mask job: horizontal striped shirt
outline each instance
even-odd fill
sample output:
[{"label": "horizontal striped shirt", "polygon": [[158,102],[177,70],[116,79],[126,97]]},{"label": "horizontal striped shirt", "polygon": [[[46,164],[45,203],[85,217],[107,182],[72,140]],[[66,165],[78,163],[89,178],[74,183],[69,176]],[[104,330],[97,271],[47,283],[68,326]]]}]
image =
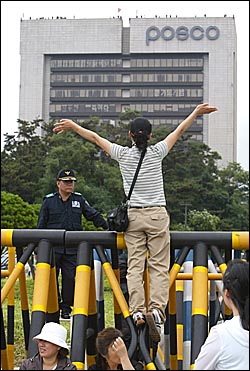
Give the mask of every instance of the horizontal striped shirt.
[{"label": "horizontal striped shirt", "polygon": [[[164,193],[162,169],[162,161],[168,153],[168,149],[166,141],[163,140],[154,145],[147,146],[147,150],[140,169],[129,203],[130,207],[141,206],[155,206],[166,205],[166,202]],[[124,191],[127,197],[131,184],[140,159],[141,153],[136,146],[126,147],[113,143],[112,142],[110,150],[111,157],[119,163],[120,170],[122,175]]]}]

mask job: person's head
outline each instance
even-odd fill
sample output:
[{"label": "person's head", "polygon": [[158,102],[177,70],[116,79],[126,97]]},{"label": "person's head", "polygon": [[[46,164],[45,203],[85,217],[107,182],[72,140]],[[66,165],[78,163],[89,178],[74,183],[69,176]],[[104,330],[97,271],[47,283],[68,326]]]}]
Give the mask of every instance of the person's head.
[{"label": "person's head", "polygon": [[113,363],[119,364],[120,360],[116,353],[114,351],[112,347],[113,344],[116,339],[123,336],[120,330],[117,329],[112,327],[108,327],[99,332],[96,339],[96,347],[98,354],[98,361],[100,365],[106,369],[106,365],[109,360]]},{"label": "person's head", "polygon": [[152,126],[150,122],[146,118],[142,117],[137,117],[130,122],[129,134],[133,141],[135,143],[139,150],[143,150],[147,147],[148,141],[151,137],[152,130]]},{"label": "person's head", "polygon": [[41,331],[38,335],[34,336],[32,340],[38,343],[38,347],[39,353],[42,358],[51,358],[56,355],[67,356],[69,352],[67,343],[66,342],[67,335],[67,331],[65,327],[57,323],[53,322],[47,322],[43,327]]},{"label": "person's head", "polygon": [[241,319],[242,327],[247,330],[249,330],[249,262],[239,259],[235,259],[227,262],[227,267],[222,279],[223,281],[223,287],[225,304],[228,305],[228,299],[230,299],[238,311]]},{"label": "person's head", "polygon": [[76,180],[76,178],[73,170],[68,168],[64,169],[62,169],[58,172],[57,177],[57,183],[58,189],[60,194],[69,194],[73,192],[74,188],[74,184]]}]

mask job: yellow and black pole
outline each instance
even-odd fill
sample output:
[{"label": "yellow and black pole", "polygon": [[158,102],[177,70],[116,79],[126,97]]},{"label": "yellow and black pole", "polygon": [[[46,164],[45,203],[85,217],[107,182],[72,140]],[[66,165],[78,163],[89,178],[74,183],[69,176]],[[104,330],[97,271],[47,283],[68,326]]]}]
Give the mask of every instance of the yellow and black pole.
[{"label": "yellow and black pole", "polygon": [[[14,309],[15,299],[14,294],[15,284],[14,284],[11,289],[8,295],[8,317],[7,338],[7,348],[9,363],[10,368],[14,368]],[[10,273],[13,272],[15,265],[15,247],[10,247],[8,248],[9,260],[8,265],[8,269]]]},{"label": "yellow and black pole", "polygon": [[[216,246],[212,245],[210,248],[214,256],[222,274],[224,275],[227,265],[224,261],[222,257],[220,252]],[[225,319],[230,319],[232,316],[232,310],[225,305],[225,302],[224,304],[224,315]],[[240,244],[238,239],[235,235],[234,239],[234,243],[232,244],[232,248],[235,244],[235,246],[240,246]]]},{"label": "yellow and black pole", "polygon": [[170,276],[170,282],[169,284],[171,288],[173,281],[174,283],[180,270],[185,260],[185,259],[189,252],[190,248],[191,247],[185,246],[183,248],[179,249],[179,251],[175,260],[172,266],[171,265]]},{"label": "yellow and black pole", "polygon": [[57,284],[56,273],[55,258],[54,249],[52,249],[51,258],[50,278],[49,279],[49,291],[50,295],[48,295],[47,311],[46,316],[46,322],[55,322],[59,323],[60,312],[59,307],[58,299]]},{"label": "yellow and black pole", "polygon": [[[116,248],[112,248],[114,249],[111,249],[111,254],[112,268],[117,280],[119,283],[120,285],[120,274],[118,258],[118,253]],[[114,310],[115,327],[121,330],[122,328],[122,321],[121,314],[122,316],[121,310],[118,303],[115,295],[113,291]]]},{"label": "yellow and black pole", "polygon": [[178,369],[181,370],[183,369],[183,329],[184,325],[183,324],[184,320],[183,307],[183,295],[184,285],[183,280],[178,280],[177,278],[176,283],[176,305],[177,309],[176,313],[177,343],[177,351]]},{"label": "yellow and black pole", "polygon": [[28,347],[30,328],[30,324],[29,309],[28,296],[27,292],[26,279],[24,270],[20,273],[19,280],[20,293],[21,303],[22,317],[23,325],[24,337],[25,349],[28,356]]},{"label": "yellow and black pole", "polygon": [[108,279],[111,287],[114,293],[120,308],[127,323],[130,330],[131,336],[131,340],[128,352],[129,357],[132,358],[137,346],[137,335],[132,318],[129,311],[128,305],[119,284],[113,271],[110,263],[106,253],[104,249],[101,245],[96,245],[95,247],[103,266],[103,268]]},{"label": "yellow and black pole", "polygon": [[32,312],[30,332],[29,340],[28,353],[28,357],[32,357],[37,351],[37,343],[31,339],[38,334],[39,334],[45,322],[46,316],[48,299],[51,264],[52,248],[50,242],[45,239],[41,239],[38,245],[37,252],[37,260],[35,277],[34,284],[34,288],[32,306]]},{"label": "yellow and black pole", "polygon": [[91,247],[90,243],[84,241],[79,243],[78,247],[77,258],[76,276],[75,283],[74,303],[73,310],[73,325],[72,329],[71,350],[71,360],[78,370],[84,370],[85,366],[85,353],[87,336],[88,318],[89,304],[91,273],[91,269],[93,257],[92,247]]},{"label": "yellow and black pole", "polygon": [[192,300],[192,318],[191,351],[191,370],[194,366],[194,362],[198,355],[202,345],[205,341],[207,337],[208,333],[208,321],[207,317],[208,313],[208,261],[207,246],[202,242],[198,242],[194,247],[193,277]]},{"label": "yellow and black pole", "polygon": [[[93,258],[92,256],[91,267],[91,277],[90,281],[89,300],[88,318],[87,341],[87,363],[88,367],[95,363],[96,349],[96,339],[98,331],[97,307],[96,294],[96,286],[95,279],[94,262]],[[93,254],[93,249],[92,252]]]},{"label": "yellow and black pole", "polygon": [[177,336],[176,315],[176,286],[175,281],[170,288],[169,293],[169,299],[168,306],[169,316],[170,336],[170,369],[172,370],[176,370],[178,369],[177,350]]},{"label": "yellow and black pole", "polygon": [[7,350],[6,339],[4,329],[4,322],[3,318],[2,305],[1,307],[1,370],[10,370],[11,368],[9,364],[9,362]]},{"label": "yellow and black pole", "polygon": [[[19,277],[19,285],[20,291],[21,305],[22,315],[23,327],[24,335],[25,349],[28,356],[28,347],[30,328],[29,306],[28,301],[28,296],[27,292],[26,279],[25,270],[23,269],[20,274]],[[20,260],[23,253],[23,249],[19,248],[21,249],[17,249],[17,261],[19,261]],[[31,243],[27,245],[28,250],[29,248],[33,249],[35,246],[35,244]]]},{"label": "yellow and black pole", "polygon": [[146,344],[146,340],[149,337],[147,325],[146,327],[145,324],[139,332],[139,340],[140,350],[142,354],[145,364],[146,371],[147,370],[156,370],[156,367],[150,356],[148,348],[148,344]]},{"label": "yellow and black pole", "polygon": [[35,248],[35,244],[29,244],[27,248],[24,251],[20,259],[17,263],[14,269],[10,274],[8,279],[4,285],[1,291],[1,302],[2,304],[9,293],[9,292],[15,283],[16,280],[24,269],[24,267]]},{"label": "yellow and black pole", "polygon": [[[1,291],[1,304],[8,295],[8,357],[9,369],[13,368],[12,364],[14,361],[14,302],[13,292],[15,283],[17,278],[20,277],[21,300],[21,304],[23,319],[24,330],[25,344],[25,349],[28,350],[29,323],[29,318],[27,296],[27,291],[25,294],[25,276],[24,267],[30,256],[35,248],[35,244],[29,244],[19,260],[20,253],[17,257],[18,262],[14,267],[15,255],[15,248],[12,246],[9,246],[9,277]],[[12,230],[7,230],[10,232],[6,234],[6,242],[11,245],[12,245]],[[1,335],[5,340],[4,329],[4,325],[1,329]],[[17,249],[17,251],[21,251]]]}]

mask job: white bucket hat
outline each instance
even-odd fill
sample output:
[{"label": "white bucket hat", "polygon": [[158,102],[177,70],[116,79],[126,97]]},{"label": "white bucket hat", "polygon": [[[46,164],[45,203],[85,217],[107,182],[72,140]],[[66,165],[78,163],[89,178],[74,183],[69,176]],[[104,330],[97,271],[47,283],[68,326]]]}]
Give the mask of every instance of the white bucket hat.
[{"label": "white bucket hat", "polygon": [[67,331],[65,327],[57,323],[53,322],[47,322],[43,327],[40,334],[36,335],[33,339],[34,341],[41,340],[47,341],[59,346],[68,350],[68,346],[66,342],[67,335]]}]

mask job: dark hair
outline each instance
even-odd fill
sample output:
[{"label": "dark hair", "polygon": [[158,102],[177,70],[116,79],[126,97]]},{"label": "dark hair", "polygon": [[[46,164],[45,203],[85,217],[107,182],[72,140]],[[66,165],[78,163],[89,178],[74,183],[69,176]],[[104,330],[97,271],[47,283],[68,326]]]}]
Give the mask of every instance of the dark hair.
[{"label": "dark hair", "polygon": [[108,368],[107,362],[104,356],[107,356],[109,347],[118,337],[122,337],[122,335],[121,331],[117,329],[112,327],[108,327],[99,332],[96,339],[96,350],[97,348],[96,365],[101,368],[99,369],[105,370],[109,369]]},{"label": "dark hair", "polygon": [[229,291],[230,297],[234,305],[238,309],[241,321],[242,326],[244,329],[249,331],[249,262],[239,259],[235,259],[227,262],[227,268],[223,276],[223,289],[227,289]]},{"label": "dark hair", "polygon": [[61,348],[58,353],[58,357],[65,358],[69,353],[68,349],[64,348]]},{"label": "dark hair", "polygon": [[152,131],[152,126],[150,122],[145,118],[141,117],[137,117],[130,122],[130,131],[133,139],[136,145],[140,151],[147,148],[148,143],[149,135]]}]

